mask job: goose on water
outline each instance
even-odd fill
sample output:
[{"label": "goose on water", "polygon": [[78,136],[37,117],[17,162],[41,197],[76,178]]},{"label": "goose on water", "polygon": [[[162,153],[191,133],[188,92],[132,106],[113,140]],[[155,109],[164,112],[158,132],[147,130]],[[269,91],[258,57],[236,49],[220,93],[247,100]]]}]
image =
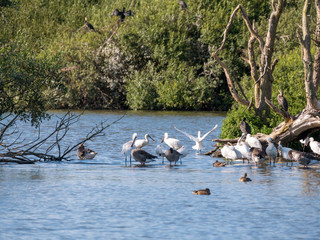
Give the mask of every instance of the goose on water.
[{"label": "goose on water", "polygon": [[[135,158],[135,161],[140,162],[141,166],[145,166],[145,163],[147,163],[149,159],[150,160],[153,161],[154,158],[157,158],[157,156],[155,156],[141,149],[136,149],[138,148],[131,150],[131,155],[134,160]],[[135,137],[132,143],[131,147],[133,146],[136,138]]]},{"label": "goose on water", "polygon": [[201,152],[201,151],[204,147],[202,143],[205,138],[213,131],[217,128],[218,125],[214,125],[216,126],[201,137],[201,133],[202,132],[198,131],[198,136],[196,137],[193,136],[175,127],[174,128],[178,131],[185,135],[195,142],[195,144],[192,148],[200,152]]},{"label": "goose on water", "polygon": [[170,162],[170,166],[172,166],[172,162],[174,162],[176,166],[176,162],[179,161],[181,154],[182,153],[180,153],[176,150],[175,150],[172,148],[168,149],[170,150],[165,151],[165,154],[164,152],[166,159]]},{"label": "goose on water", "polygon": [[306,169],[307,165],[316,163],[320,162],[316,159],[312,158],[312,156],[310,154],[294,150],[290,150],[288,153],[288,155],[290,158],[290,159],[295,161],[301,165],[303,165]]}]

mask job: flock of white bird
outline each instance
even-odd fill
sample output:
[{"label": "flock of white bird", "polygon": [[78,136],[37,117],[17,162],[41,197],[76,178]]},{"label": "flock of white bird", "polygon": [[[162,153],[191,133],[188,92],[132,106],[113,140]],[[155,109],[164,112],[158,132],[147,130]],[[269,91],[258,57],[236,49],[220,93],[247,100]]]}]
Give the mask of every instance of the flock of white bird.
[{"label": "flock of white bird", "polygon": [[[137,133],[134,133],[131,140],[123,144],[121,153],[125,156],[125,162],[127,162],[127,158],[130,157],[130,165],[131,163],[131,158],[138,162],[140,162],[142,166],[149,162],[154,161],[153,159],[158,157],[158,156],[162,157],[162,164],[165,158],[170,162],[170,167],[172,163],[176,164],[180,159],[180,163],[182,163],[182,158],[188,154],[186,149],[180,140],[173,138],[169,138],[168,133],[166,132],[161,142],[162,143],[164,142],[168,146],[167,148],[159,144],[155,149],[156,155],[151,154],[142,149],[145,146],[149,144],[149,138],[154,141],[154,139],[148,134],[146,134],[144,139],[137,139]],[[202,143],[205,138],[213,131],[217,128],[218,124],[208,132],[202,136],[199,130],[197,138],[175,127],[176,130],[182,133],[195,142],[195,144],[192,148],[200,153],[204,147]]]},{"label": "flock of white bird", "polygon": [[[229,161],[244,160],[252,161],[256,165],[264,164],[267,159],[275,164],[277,157],[296,162],[306,167],[307,165],[316,163],[319,161],[314,156],[308,153],[295,150],[287,147],[283,147],[280,143],[276,144],[274,143],[272,138],[267,138],[267,145],[264,149],[258,138],[251,135],[251,128],[244,118],[240,125],[242,135],[236,144],[226,143],[221,149],[221,155]],[[154,161],[155,158],[162,157],[162,164],[165,158],[170,162],[170,167],[173,163],[175,164],[179,161],[188,154],[186,149],[180,140],[173,138],[169,138],[167,131],[160,143],[164,142],[167,147],[159,144],[155,149],[156,156],[142,149],[149,144],[150,140],[155,141],[149,134],[145,134],[144,139],[137,139],[137,133],[133,133],[131,140],[123,144],[121,153],[124,155],[126,164],[129,156],[131,165],[132,158],[143,166],[147,163]],[[206,137],[217,128],[217,125],[201,137],[201,131],[197,131],[199,136],[195,137],[175,127],[175,129],[186,136],[196,143],[191,147],[199,153],[204,149],[203,141]],[[308,138],[299,140],[303,146],[303,150],[310,142],[310,148],[316,155],[320,155],[320,143],[311,138]],[[78,150],[78,159],[93,159],[97,153],[87,148],[84,148],[83,144],[80,144]]]},{"label": "flock of white bird", "polygon": [[[251,129],[249,125],[245,122],[245,117],[239,126],[242,132],[242,136],[241,137],[235,146],[229,143],[223,146],[221,153],[224,158],[235,161],[236,160],[243,160],[253,161],[254,165],[259,165],[264,164],[267,158],[275,164],[277,157],[280,157],[284,159],[297,162],[305,167],[310,164],[318,163],[319,161],[312,155],[308,153],[295,150],[287,147],[283,147],[280,142],[277,144],[274,143],[272,138],[267,138],[267,148],[263,149],[262,145],[258,138],[251,135]],[[316,141],[312,138],[313,137],[299,140],[303,145],[303,150],[310,142],[310,148],[316,155],[320,155],[320,143]],[[244,139],[245,137],[245,141],[241,141]]]}]

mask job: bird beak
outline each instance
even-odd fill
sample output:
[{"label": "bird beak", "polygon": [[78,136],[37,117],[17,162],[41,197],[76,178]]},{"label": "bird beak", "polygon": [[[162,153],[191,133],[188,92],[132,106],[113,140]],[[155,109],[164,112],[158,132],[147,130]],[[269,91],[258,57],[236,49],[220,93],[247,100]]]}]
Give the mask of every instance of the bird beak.
[{"label": "bird beak", "polygon": [[165,138],[162,138],[161,143],[163,143],[164,139]]},{"label": "bird beak", "polygon": [[135,136],[132,142],[131,147],[133,147],[135,141],[137,137],[138,136]]},{"label": "bird beak", "polygon": [[153,139],[151,140],[156,141],[152,138],[149,134],[150,139]]}]

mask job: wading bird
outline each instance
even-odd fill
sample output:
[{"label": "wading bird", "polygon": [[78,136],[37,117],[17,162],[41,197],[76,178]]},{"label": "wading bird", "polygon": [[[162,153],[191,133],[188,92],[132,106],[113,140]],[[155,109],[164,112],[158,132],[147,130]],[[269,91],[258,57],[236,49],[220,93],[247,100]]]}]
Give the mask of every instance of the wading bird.
[{"label": "wading bird", "polygon": [[318,155],[320,155],[320,143],[316,141],[315,141],[313,137],[310,137],[309,139],[310,147],[313,152]]},{"label": "wading bird", "polygon": [[165,133],[163,138],[161,142],[161,143],[163,142],[169,146],[170,147],[176,150],[177,150],[183,146],[179,140],[174,138],[168,138],[168,133]]},{"label": "wading bird", "polygon": [[136,148],[141,148],[149,144],[149,138],[154,141],[154,140],[149,134],[145,134],[145,139],[139,139],[135,140],[135,144],[134,144]]},{"label": "wading bird", "polygon": [[272,138],[269,138],[267,139],[268,145],[266,149],[266,153],[270,160],[270,164],[271,164],[271,160],[273,160],[273,163],[274,165],[277,157],[277,153],[278,153],[277,149],[272,141]]},{"label": "wading bird", "polygon": [[123,154],[125,157],[125,164],[127,161],[127,157],[130,156],[130,165],[131,163],[131,154],[132,144],[134,140],[137,136],[137,133],[133,133],[132,138],[132,140],[127,142],[123,144],[121,154]]}]

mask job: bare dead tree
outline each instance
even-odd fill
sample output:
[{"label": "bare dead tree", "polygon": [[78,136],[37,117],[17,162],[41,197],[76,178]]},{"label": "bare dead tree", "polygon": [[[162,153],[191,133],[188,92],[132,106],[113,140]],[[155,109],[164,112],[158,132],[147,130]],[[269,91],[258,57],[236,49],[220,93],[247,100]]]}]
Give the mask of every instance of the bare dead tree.
[{"label": "bare dead tree", "polygon": [[79,144],[84,143],[96,137],[104,136],[104,131],[109,127],[122,119],[125,115],[122,116],[118,119],[108,124],[107,125],[107,120],[99,123],[89,131],[86,134],[82,141],[71,144],[67,144],[63,141],[72,127],[77,123],[82,115],[78,115],[68,112],[58,119],[53,130],[45,136],[41,136],[40,127],[39,127],[37,136],[33,140],[26,143],[25,139],[21,139],[22,132],[13,127],[18,124],[19,115],[7,115],[0,120],[9,119],[8,123],[1,122],[2,127],[0,134],[0,162],[33,163],[39,161],[58,161],[67,160],[70,158],[69,154],[77,148]]},{"label": "bare dead tree", "polygon": [[[237,12],[239,12],[246,25],[247,28],[251,35],[251,36],[248,42],[247,53],[248,57],[242,57],[249,65],[251,68],[251,76],[253,80],[254,90],[254,109],[259,113],[269,110],[268,106],[265,101],[265,99],[271,100],[272,90],[272,84],[274,80],[272,74],[276,64],[277,60],[272,61],[274,50],[274,46],[276,38],[276,32],[278,23],[283,10],[286,4],[286,0],[280,0],[276,2],[272,0],[272,12],[269,19],[269,24],[267,33],[265,37],[260,36],[256,28],[255,23],[251,23],[245,10],[242,5],[238,5],[230,16],[229,21],[224,31],[221,46],[216,51],[212,52],[212,55],[219,65],[223,68],[231,94],[237,102],[248,107],[251,106],[247,98],[241,89],[242,97],[239,95],[235,87],[234,83],[236,80],[227,65],[219,58],[218,53],[223,49],[227,39],[227,35],[233,21]],[[260,54],[260,61],[257,65],[256,58],[256,54],[254,51],[254,43],[258,41]]]},{"label": "bare dead tree", "polygon": [[[260,141],[265,142],[268,137],[272,137],[276,141],[280,141],[284,144],[307,136],[312,133],[320,130],[320,103],[317,96],[317,92],[320,80],[320,0],[314,0],[317,15],[316,26],[313,39],[311,36],[310,23],[310,15],[312,4],[312,0],[305,0],[304,7],[302,13],[302,28],[297,30],[297,36],[301,45],[302,51],[302,60],[304,64],[304,78],[306,97],[307,100],[305,109],[297,116],[293,116],[275,106],[271,101],[272,88],[273,78],[272,74],[275,68],[277,61],[272,59],[277,27],[282,11],[286,4],[285,0],[272,1],[272,12],[270,16],[268,29],[265,40],[258,34],[255,24],[250,22],[245,11],[239,4],[231,15],[228,23],[225,29],[221,46],[211,54],[223,69],[225,73],[230,91],[234,99],[239,103],[248,107],[250,106],[250,102],[245,98],[241,97],[236,90],[233,76],[229,69],[217,55],[223,48],[227,39],[227,34],[235,15],[239,11],[243,19],[251,36],[248,42],[247,57],[242,56],[242,59],[246,61],[251,68],[251,74],[254,84],[254,100],[255,102],[254,109],[258,112],[265,110],[267,105],[274,111],[282,116],[284,121],[274,128],[270,135],[256,134]],[[259,66],[255,61],[256,58],[253,46],[258,41],[260,53],[260,59]],[[311,46],[314,42],[316,50],[314,58],[311,53]],[[216,139],[217,142],[225,142],[221,139]]]}]

